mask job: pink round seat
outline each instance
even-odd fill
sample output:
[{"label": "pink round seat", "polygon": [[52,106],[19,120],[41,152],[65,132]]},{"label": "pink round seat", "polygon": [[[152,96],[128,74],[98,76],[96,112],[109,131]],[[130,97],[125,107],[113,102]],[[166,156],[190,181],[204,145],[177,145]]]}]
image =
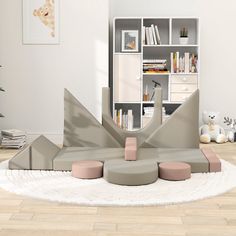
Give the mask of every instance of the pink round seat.
[{"label": "pink round seat", "polygon": [[73,163],[72,166],[72,176],[77,178],[86,179],[92,179],[99,178],[103,176],[103,163],[99,161],[88,161],[84,160],[86,161],[78,161]]},{"label": "pink round seat", "polygon": [[165,162],[167,163],[163,163],[159,164],[159,177],[162,179],[174,181],[177,181],[189,179],[191,176],[191,167],[189,164],[180,162]]}]

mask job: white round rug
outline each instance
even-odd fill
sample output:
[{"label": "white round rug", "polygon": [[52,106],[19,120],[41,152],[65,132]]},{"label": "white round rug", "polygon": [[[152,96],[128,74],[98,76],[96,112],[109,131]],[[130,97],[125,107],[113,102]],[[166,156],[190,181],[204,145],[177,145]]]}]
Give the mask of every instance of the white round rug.
[{"label": "white round rug", "polygon": [[40,171],[18,170],[8,170],[8,161],[0,163],[0,187],[10,192],[39,199],[69,203],[74,203],[82,205],[97,206],[145,206],[154,205],[173,204],[194,201],[218,195],[230,190],[236,186],[236,167],[228,162],[221,160],[222,166],[222,172],[214,173],[202,173],[192,174],[191,179],[184,181],[174,182],[158,179],[158,181],[152,184],[143,186],[122,186],[110,184],[102,178],[93,180],[84,180],[73,178],[71,172],[53,171]]}]

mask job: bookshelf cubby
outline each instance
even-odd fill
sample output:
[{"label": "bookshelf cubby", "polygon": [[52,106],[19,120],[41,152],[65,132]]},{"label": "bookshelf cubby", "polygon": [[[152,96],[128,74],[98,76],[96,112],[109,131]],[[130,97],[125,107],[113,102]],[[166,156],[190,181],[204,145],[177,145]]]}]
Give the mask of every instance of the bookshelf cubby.
[{"label": "bookshelf cubby", "polygon": [[[171,115],[199,86],[200,69],[199,64],[200,59],[199,56],[200,51],[199,18],[177,18],[168,17],[164,18],[154,17],[116,17],[113,21],[113,50],[112,55],[113,59],[112,70],[112,74],[113,96],[113,116],[115,116],[115,110],[121,110],[126,114],[131,108],[134,118],[133,125],[134,129],[143,128],[151,118],[150,113],[147,116],[144,112],[153,107],[153,100],[150,99],[153,92],[154,82],[158,83],[162,88],[163,94],[163,107],[167,115]],[[138,51],[122,52],[122,30],[134,30],[138,31]],[[188,30],[188,41],[184,45],[180,40],[180,30],[184,28]],[[149,35],[153,40],[153,42],[147,41],[147,37],[148,30],[153,31]],[[150,70],[150,65],[156,65]],[[159,69],[162,65],[164,69]],[[143,96],[147,92],[148,96]],[[157,27],[158,32],[154,28]],[[160,39],[158,42],[158,34]]]},{"label": "bookshelf cubby", "polygon": [[179,29],[183,28],[184,27],[188,29],[189,39],[188,45],[198,45],[198,27],[199,21],[196,19],[195,18],[191,19],[181,19],[175,18],[173,19],[172,20],[172,44],[175,45],[175,44],[178,45],[179,43]]},{"label": "bookshelf cubby", "polygon": [[[115,53],[122,53],[121,46],[122,30],[138,30],[139,32],[139,38],[140,40],[141,38],[141,33],[140,28],[141,30],[141,24],[142,20],[140,19],[129,19],[127,22],[127,19],[117,19],[115,22],[115,32],[114,36],[115,40],[114,42],[115,48]],[[139,40],[138,51],[139,52],[141,52],[141,41]]]}]

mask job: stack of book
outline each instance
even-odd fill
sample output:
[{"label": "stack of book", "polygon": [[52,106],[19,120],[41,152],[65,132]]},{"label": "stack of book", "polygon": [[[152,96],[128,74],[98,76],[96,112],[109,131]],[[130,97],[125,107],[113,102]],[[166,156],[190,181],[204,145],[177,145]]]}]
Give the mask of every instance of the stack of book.
[{"label": "stack of book", "polygon": [[165,59],[144,59],[143,62],[143,72],[146,73],[166,73],[168,72],[167,67],[167,60]]},{"label": "stack of book", "polygon": [[128,110],[128,112],[126,113],[121,110],[123,109],[118,109],[120,110],[114,110],[113,118],[114,122],[118,125],[117,126],[123,129],[132,131],[133,129],[133,119],[134,119],[133,117],[132,110]]},{"label": "stack of book", "polygon": [[[144,107],[144,116],[142,117],[147,118],[152,118],[152,117],[154,113],[154,107]],[[162,122],[165,122],[170,116],[171,115],[167,115],[166,112],[165,107],[162,107]]]},{"label": "stack of book", "polygon": [[20,130],[12,129],[10,130],[3,130],[1,131],[2,139],[1,146],[4,148],[9,148],[18,149],[22,147],[26,144],[26,138],[27,140],[26,133],[26,132]]},{"label": "stack of book", "polygon": [[160,35],[159,30],[157,26],[157,25],[152,24],[151,27],[147,27],[143,26],[143,32],[142,30],[143,34],[142,37],[143,45],[160,45],[161,43]]},{"label": "stack of book", "polygon": [[154,107],[144,107],[144,116],[147,117],[152,117],[154,112]]},{"label": "stack of book", "polygon": [[197,54],[196,56],[193,52],[190,56],[190,54],[189,52],[185,52],[183,56],[180,56],[180,53],[178,52],[173,53],[172,51],[170,58],[171,60],[171,73],[197,73],[198,61]]}]

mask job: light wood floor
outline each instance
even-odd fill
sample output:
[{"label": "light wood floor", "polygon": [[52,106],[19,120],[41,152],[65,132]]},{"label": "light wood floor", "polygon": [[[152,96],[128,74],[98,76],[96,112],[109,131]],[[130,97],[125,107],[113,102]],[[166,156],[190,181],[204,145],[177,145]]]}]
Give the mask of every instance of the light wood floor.
[{"label": "light wood floor", "polygon": [[[61,204],[38,200],[34,200],[26,197],[19,196],[0,190],[0,236],[16,235],[19,236],[41,236],[56,235],[65,236],[112,236],[170,236],[236,236],[236,188],[234,190],[223,195],[205,200],[195,202],[186,204],[165,206],[149,207],[84,207],[73,205]],[[236,144],[225,143],[221,145],[211,144],[214,150],[224,159],[236,164]],[[12,151],[0,150],[0,161],[8,159],[15,153]]]}]

